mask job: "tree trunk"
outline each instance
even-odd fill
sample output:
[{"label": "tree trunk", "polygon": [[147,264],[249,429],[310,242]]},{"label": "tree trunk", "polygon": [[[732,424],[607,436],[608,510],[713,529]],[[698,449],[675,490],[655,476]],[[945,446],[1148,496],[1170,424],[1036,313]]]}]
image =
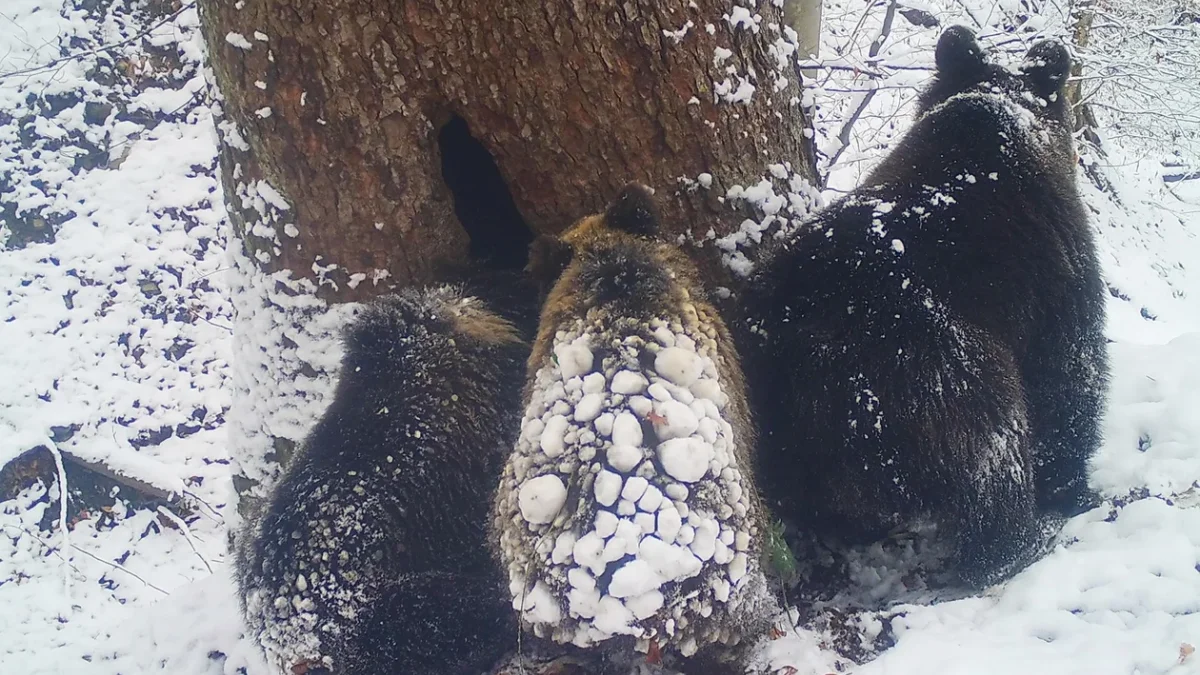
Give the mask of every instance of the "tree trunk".
[{"label": "tree trunk", "polygon": [[817,58],[819,54],[822,10],[822,0],[785,0],[784,5],[785,15],[788,25],[796,31],[801,55],[810,58]]},{"label": "tree trunk", "polygon": [[[738,285],[721,259],[744,272],[749,250],[765,230],[806,214],[815,200],[813,153],[791,41],[785,36],[783,12],[772,2],[745,9],[719,0],[510,0],[499,2],[452,0],[200,0],[201,16],[216,82],[224,99],[222,168],[231,221],[245,245],[233,254],[238,265],[239,340],[235,368],[239,398],[299,396],[313,405],[300,411],[283,402],[238,404],[234,434],[258,439],[240,451],[280,459],[303,436],[328,392],[327,377],[336,365],[336,351],[314,347],[338,321],[323,318],[322,301],[358,300],[397,286],[434,281],[443,267],[482,258],[497,266],[522,267],[533,234],[558,231],[582,215],[597,211],[629,180],[657,188],[666,229],[686,245],[717,287]],[[271,470],[239,457],[242,489],[270,477]]]},{"label": "tree trunk", "polygon": [[[1082,83],[1078,78],[1083,74],[1083,62],[1077,58],[1072,63],[1070,74],[1071,79],[1067,84],[1065,92],[1069,103],[1074,110],[1075,130],[1089,132],[1094,136],[1095,121],[1082,97]],[[1095,0],[1078,0],[1071,5],[1072,25],[1072,40],[1076,51],[1087,51],[1095,10]]]}]

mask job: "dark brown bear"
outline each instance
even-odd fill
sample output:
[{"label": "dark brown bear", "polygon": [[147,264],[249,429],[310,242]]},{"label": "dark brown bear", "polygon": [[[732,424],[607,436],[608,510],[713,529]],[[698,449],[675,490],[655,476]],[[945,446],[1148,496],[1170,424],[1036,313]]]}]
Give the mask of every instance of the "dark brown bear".
[{"label": "dark brown bear", "polygon": [[1097,447],[1107,371],[1103,290],[1092,232],[1077,191],[1069,109],[1063,93],[1071,59],[1059,43],[1037,43],[1017,70],[989,64],[970,30],[953,26],[942,35],[936,50],[937,77],[920,98],[915,126],[858,189],[791,234],[757,269],[747,295],[747,342],[756,406],[763,419],[765,488],[784,517],[811,532],[852,541],[873,541],[928,517],[953,549],[952,567],[968,583],[996,582],[1031,561],[1053,523],[1088,508],[1087,462]]}]

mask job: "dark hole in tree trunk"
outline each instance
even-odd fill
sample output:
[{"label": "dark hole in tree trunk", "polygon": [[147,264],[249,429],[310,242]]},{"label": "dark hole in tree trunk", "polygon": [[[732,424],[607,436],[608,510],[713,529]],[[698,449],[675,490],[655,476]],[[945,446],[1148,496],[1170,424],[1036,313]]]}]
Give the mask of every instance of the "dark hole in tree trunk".
[{"label": "dark hole in tree trunk", "polygon": [[465,120],[456,115],[441,128],[438,139],[442,165],[442,176],[453,195],[455,213],[470,238],[471,257],[493,267],[511,269],[524,267],[533,235],[516,206],[494,159],[485,147],[472,136]]}]

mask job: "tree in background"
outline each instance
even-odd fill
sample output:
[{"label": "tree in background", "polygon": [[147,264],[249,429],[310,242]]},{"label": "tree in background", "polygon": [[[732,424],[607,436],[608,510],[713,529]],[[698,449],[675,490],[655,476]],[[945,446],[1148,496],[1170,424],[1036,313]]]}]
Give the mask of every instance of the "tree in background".
[{"label": "tree in background", "polygon": [[821,0],[786,0],[784,6],[785,16],[788,23],[797,33],[799,37],[798,41],[801,56],[815,58],[819,56],[820,46],[821,18],[822,6]]},{"label": "tree in background", "polygon": [[1099,127],[1105,127],[1104,138],[1128,140],[1141,148],[1145,156],[1161,162],[1166,170],[1164,180],[1175,182],[1200,178],[1200,167],[1187,164],[1200,150],[1200,117],[1191,98],[1200,75],[1200,6],[1193,0],[1151,0],[1137,3],[1076,0],[1071,5],[1071,36],[1078,60],[1067,92],[1076,108],[1078,126],[1093,145],[1100,147]]}]

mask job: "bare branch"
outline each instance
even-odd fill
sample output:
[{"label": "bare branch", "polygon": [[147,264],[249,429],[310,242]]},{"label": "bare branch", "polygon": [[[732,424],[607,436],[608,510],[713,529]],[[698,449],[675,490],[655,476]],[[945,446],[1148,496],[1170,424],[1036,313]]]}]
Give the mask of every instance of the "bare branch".
[{"label": "bare branch", "polygon": [[[67,515],[68,489],[67,479],[62,455],[55,444],[47,438],[47,448],[53,457],[55,462],[57,472],[60,494],[59,525],[62,537],[62,545],[64,552],[71,547]],[[66,609],[66,613],[70,613],[71,607],[71,577],[69,571],[64,568],[64,594]]]},{"label": "bare branch", "polygon": [[208,569],[209,573],[213,572],[212,566],[205,556],[200,552],[192,535],[189,527],[183,519],[161,505],[157,507],[157,512],[172,521],[180,531],[195,554]]},{"label": "bare branch", "polygon": [[[846,121],[839,132],[838,137],[840,145],[828,162],[828,167],[833,167],[849,145],[851,133],[855,124],[869,105],[877,90],[873,89],[864,94],[855,110]],[[879,36],[873,41],[868,54],[868,59],[876,58],[890,34],[895,16],[897,4],[897,0],[890,0]]]},{"label": "bare branch", "polygon": [[[80,553],[111,568],[122,572],[139,581],[144,585],[164,595],[169,595],[169,592],[148,581],[117,562],[106,560],[72,543],[71,549]],[[49,551],[82,576],[86,576],[51,544],[43,539],[34,532],[27,529],[5,524],[6,527],[31,537],[37,541]]]},{"label": "bare branch", "polygon": [[195,6],[196,0],[184,4],[176,11],[152,25],[143,31],[126,39],[62,57],[41,65],[0,73],[0,80],[23,75],[31,75],[49,71],[58,68],[67,63],[88,57],[102,52],[106,52],[137,41],[149,35],[158,28],[175,20],[179,15]]}]

